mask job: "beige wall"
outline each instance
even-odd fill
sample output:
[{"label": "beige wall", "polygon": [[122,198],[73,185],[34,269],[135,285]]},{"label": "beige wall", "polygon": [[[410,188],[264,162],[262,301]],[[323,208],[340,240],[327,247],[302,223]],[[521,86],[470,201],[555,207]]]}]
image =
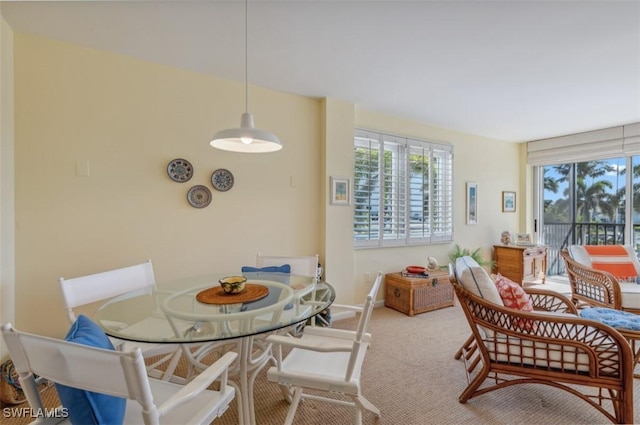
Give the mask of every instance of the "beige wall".
[{"label": "beige wall", "polygon": [[[507,229],[513,233],[521,231],[519,217],[524,209],[522,187],[520,183],[520,145],[493,140],[362,110],[356,109],[355,127],[381,131],[426,140],[449,143],[453,145],[454,153],[454,242],[465,248],[475,249],[480,248],[487,259],[491,258],[493,244],[499,243],[501,232]],[[385,272],[396,272],[408,265],[426,265],[428,256],[434,256],[442,266],[448,263],[448,254],[453,246],[452,242],[427,246],[411,247],[397,247],[381,249],[359,249],[355,251],[355,281],[362,283],[356,286],[363,287],[365,273],[373,274],[381,269]],[[466,182],[474,182],[478,184],[478,225],[466,225]],[[517,213],[502,213],[501,203],[502,191],[517,191]],[[365,297],[361,289],[359,296]]]},{"label": "beige wall", "polygon": [[[257,125],[278,134],[286,147],[279,154],[243,155],[213,150],[208,142],[217,130],[238,126],[244,107],[244,85],[142,62],[121,56],[21,34],[15,34],[16,148],[16,215],[17,323],[24,328],[47,334],[59,334],[67,326],[57,281],[59,276],[74,277],[152,259],[158,281],[219,271],[236,273],[243,264],[254,264],[257,251],[276,255],[315,254],[319,248],[320,124],[319,101],[250,87],[250,101]],[[190,186],[200,183],[211,188],[210,175],[216,168],[226,168],[235,175],[235,187],[226,193],[213,191],[213,201],[208,208],[196,209],[187,204],[186,195]],[[193,179],[187,183],[171,182],[166,171],[167,163],[177,157],[189,159],[196,169]],[[90,177],[77,176],[77,166],[89,163]]]},{"label": "beige wall", "polygon": [[[336,286],[339,302],[360,303],[368,287],[363,274],[395,271],[408,264],[423,264],[429,254],[444,263],[451,244],[420,247],[354,251],[352,247],[352,207],[329,206],[329,179],[333,175],[352,177],[353,127],[363,127],[454,144],[455,240],[464,247],[483,247],[487,254],[504,229],[517,231],[522,208],[519,147],[365,111],[338,99],[315,100],[250,86],[250,105],[258,126],[278,134],[285,146],[281,152],[262,155],[242,155],[213,150],[207,143],[216,130],[237,126],[244,107],[244,85],[135,60],[130,58],[22,34],[15,34],[15,87],[16,299],[17,323],[22,329],[60,336],[67,326],[57,281],[59,276],[73,277],[152,259],[158,282],[183,276],[237,270],[242,264],[253,264],[256,252],[285,255],[320,254],[328,281]],[[185,194],[192,184],[210,185],[211,171],[225,167],[235,174],[235,187],[226,193],[213,192],[213,202],[208,208],[197,210],[188,205]],[[464,225],[464,182],[473,180],[479,184],[479,225]],[[171,181],[166,174],[166,163],[178,156],[192,161],[196,176],[184,185]],[[502,190],[518,190],[518,214],[502,214],[500,204]],[[89,177],[81,176],[88,167]]]}]

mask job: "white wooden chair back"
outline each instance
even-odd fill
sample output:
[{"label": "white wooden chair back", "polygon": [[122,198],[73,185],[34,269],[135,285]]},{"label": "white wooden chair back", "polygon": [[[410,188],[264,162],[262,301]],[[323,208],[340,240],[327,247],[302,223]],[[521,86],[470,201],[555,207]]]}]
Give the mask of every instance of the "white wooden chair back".
[{"label": "white wooden chair back", "polygon": [[[173,416],[173,420],[179,420],[183,423],[191,423],[190,419],[204,417],[207,424],[226,410],[228,404],[234,395],[234,390],[227,385],[229,364],[238,356],[234,353],[228,353],[211,366],[207,374],[203,373],[200,377],[203,382],[192,381],[187,387],[157,380],[161,400],[172,396],[159,408],[154,401],[154,396],[140,348],[125,352],[97,348],[57,339],[22,332],[15,329],[9,323],[2,326],[3,337],[20,378],[21,385],[32,409],[44,409],[40,393],[34,375],[73,388],[125,398],[137,402],[141,410],[142,420],[147,425],[159,425],[160,417],[175,409],[179,417]],[[212,412],[196,411],[177,407],[190,401],[197,396],[208,403],[204,408],[210,408]],[[202,394],[208,385],[216,378],[221,379],[220,391],[208,391],[212,394]],[[222,394],[228,390],[226,398],[218,397],[214,400],[214,393]],[[140,423],[139,417],[133,422]]]},{"label": "white wooden chair back", "polygon": [[94,274],[85,276],[67,279],[60,276],[59,280],[69,320],[72,324],[76,319],[75,308],[84,305],[103,300],[127,293],[133,296],[153,292],[155,285],[155,280],[151,260],[140,264]]},{"label": "white wooden chair back", "polygon": [[365,350],[360,349],[363,343],[368,345],[368,341],[371,335],[367,333],[368,324],[374,307],[378,291],[381,285],[382,278],[383,274],[379,272],[365,300],[356,330],[355,337],[347,371],[345,378],[346,383],[350,381],[356,366],[362,363],[361,358],[364,357]]},{"label": "white wooden chair back", "polygon": [[317,254],[314,256],[295,256],[291,257],[283,256],[266,256],[259,253],[257,254],[256,265],[258,267],[275,266],[281,266],[285,264],[289,264],[291,268],[291,273],[294,274],[305,276],[317,277],[319,256]]}]

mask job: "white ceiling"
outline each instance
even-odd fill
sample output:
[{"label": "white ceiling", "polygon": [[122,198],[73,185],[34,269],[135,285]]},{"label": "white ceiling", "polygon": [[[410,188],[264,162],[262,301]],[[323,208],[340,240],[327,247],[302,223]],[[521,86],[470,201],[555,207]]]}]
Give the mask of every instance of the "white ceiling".
[{"label": "white ceiling", "polygon": [[[281,91],[314,97],[330,97],[355,102],[359,107],[490,138],[520,142],[625,124],[640,121],[640,1],[542,1],[465,1],[251,0],[249,4],[248,73],[249,83]],[[0,2],[1,14],[14,31],[34,34],[244,82],[244,1],[155,1],[150,1]]]}]

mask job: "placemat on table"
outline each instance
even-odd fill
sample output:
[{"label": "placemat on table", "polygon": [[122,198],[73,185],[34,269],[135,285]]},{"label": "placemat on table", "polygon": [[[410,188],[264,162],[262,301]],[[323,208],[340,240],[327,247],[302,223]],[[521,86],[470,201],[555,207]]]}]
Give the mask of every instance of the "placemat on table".
[{"label": "placemat on table", "polygon": [[243,291],[239,293],[226,293],[221,286],[213,287],[200,291],[196,296],[197,301],[208,304],[216,304],[220,305],[227,304],[232,304],[255,301],[266,297],[269,293],[268,287],[256,284],[246,283]]}]

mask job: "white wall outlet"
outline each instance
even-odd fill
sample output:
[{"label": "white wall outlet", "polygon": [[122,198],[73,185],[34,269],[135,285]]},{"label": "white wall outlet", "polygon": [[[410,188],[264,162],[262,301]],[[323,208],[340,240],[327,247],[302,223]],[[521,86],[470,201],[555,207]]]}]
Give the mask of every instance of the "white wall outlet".
[{"label": "white wall outlet", "polygon": [[371,281],[371,274],[368,272],[364,273],[365,284],[366,283],[370,283]]}]

